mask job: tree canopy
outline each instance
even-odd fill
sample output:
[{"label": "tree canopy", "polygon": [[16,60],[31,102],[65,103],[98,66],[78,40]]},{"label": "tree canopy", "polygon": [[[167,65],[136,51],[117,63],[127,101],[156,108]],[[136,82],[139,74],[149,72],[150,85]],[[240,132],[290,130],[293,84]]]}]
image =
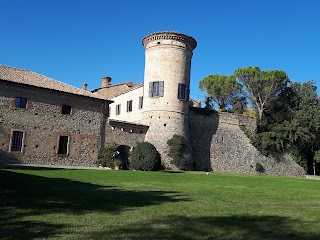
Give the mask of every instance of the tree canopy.
[{"label": "tree canopy", "polygon": [[278,93],[286,86],[289,80],[288,76],[284,71],[278,70],[271,70],[261,71],[259,67],[248,67],[244,68],[239,68],[235,70],[234,75],[239,81],[245,85],[246,89],[250,95],[250,98],[257,110],[258,117],[261,124],[262,117],[265,110],[271,102],[273,102]]},{"label": "tree canopy", "polygon": [[243,110],[244,106],[246,103],[246,98],[243,91],[243,86],[237,82],[235,77],[233,76],[214,74],[215,75],[210,75],[202,79],[199,83],[199,88],[207,93],[207,101],[216,103],[221,110],[232,109],[238,112],[239,111]]}]

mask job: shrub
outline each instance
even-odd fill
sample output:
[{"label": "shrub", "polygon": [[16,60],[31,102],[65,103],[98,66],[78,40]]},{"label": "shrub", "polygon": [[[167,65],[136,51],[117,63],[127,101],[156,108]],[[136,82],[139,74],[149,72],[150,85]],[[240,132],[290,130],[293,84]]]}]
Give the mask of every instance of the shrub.
[{"label": "shrub", "polygon": [[244,111],[243,114],[243,115],[251,117],[256,117],[256,111],[252,109],[248,109]]},{"label": "shrub", "polygon": [[109,142],[105,144],[105,146],[101,151],[98,156],[98,160],[97,163],[99,166],[106,167],[113,167],[114,165],[114,161],[116,158],[118,145],[114,142]]},{"label": "shrub", "polygon": [[191,162],[192,158],[190,150],[186,140],[183,136],[178,135],[174,134],[172,138],[167,141],[167,143],[169,147],[168,156],[172,158],[171,163],[177,167],[182,170],[191,170],[192,167]]},{"label": "shrub", "polygon": [[256,171],[260,173],[263,173],[264,171],[264,167],[258,162],[257,161],[255,168]]},{"label": "shrub", "polygon": [[130,155],[130,167],[131,169],[148,171],[156,171],[161,169],[161,160],[160,155],[157,150],[151,143],[145,142],[141,142],[136,145],[133,149]]}]

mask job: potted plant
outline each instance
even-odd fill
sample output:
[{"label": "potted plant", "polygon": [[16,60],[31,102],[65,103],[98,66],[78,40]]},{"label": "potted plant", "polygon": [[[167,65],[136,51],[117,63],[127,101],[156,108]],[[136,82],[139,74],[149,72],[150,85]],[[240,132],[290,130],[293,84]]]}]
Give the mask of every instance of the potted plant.
[{"label": "potted plant", "polygon": [[118,159],[117,159],[113,161],[114,168],[115,170],[119,170],[121,165],[122,165],[122,161]]}]

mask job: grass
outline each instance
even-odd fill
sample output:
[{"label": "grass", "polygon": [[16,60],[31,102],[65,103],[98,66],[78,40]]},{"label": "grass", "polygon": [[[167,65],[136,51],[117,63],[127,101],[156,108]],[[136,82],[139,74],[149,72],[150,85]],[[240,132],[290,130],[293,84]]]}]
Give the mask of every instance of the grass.
[{"label": "grass", "polygon": [[274,177],[262,175],[248,175],[213,173],[208,174],[201,172],[153,172],[53,169],[23,167],[0,169],[0,239],[120,239],[281,239],[320,239],[320,181],[286,177]]}]

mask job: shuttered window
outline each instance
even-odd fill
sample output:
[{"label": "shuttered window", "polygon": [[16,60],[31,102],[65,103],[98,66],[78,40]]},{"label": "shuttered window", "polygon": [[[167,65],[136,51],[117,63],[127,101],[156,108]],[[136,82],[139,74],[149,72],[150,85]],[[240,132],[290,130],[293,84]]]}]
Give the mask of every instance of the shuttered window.
[{"label": "shuttered window", "polygon": [[164,96],[164,81],[157,81],[155,82],[150,82],[149,85],[149,97],[160,97]]},{"label": "shuttered window", "polygon": [[139,109],[142,109],[143,107],[143,96],[140,96],[139,99]]},{"label": "shuttered window", "polygon": [[131,112],[132,110],[132,100],[128,101],[127,102],[127,112]]},{"label": "shuttered window", "polygon": [[15,106],[18,108],[26,108],[27,104],[27,99],[25,98],[17,97],[15,102]]},{"label": "shuttered window", "polygon": [[178,86],[178,99],[183,100],[188,100],[188,87],[184,84],[179,83]]},{"label": "shuttered window", "polygon": [[122,105],[118,104],[116,106],[116,115],[120,115],[121,106]]}]

